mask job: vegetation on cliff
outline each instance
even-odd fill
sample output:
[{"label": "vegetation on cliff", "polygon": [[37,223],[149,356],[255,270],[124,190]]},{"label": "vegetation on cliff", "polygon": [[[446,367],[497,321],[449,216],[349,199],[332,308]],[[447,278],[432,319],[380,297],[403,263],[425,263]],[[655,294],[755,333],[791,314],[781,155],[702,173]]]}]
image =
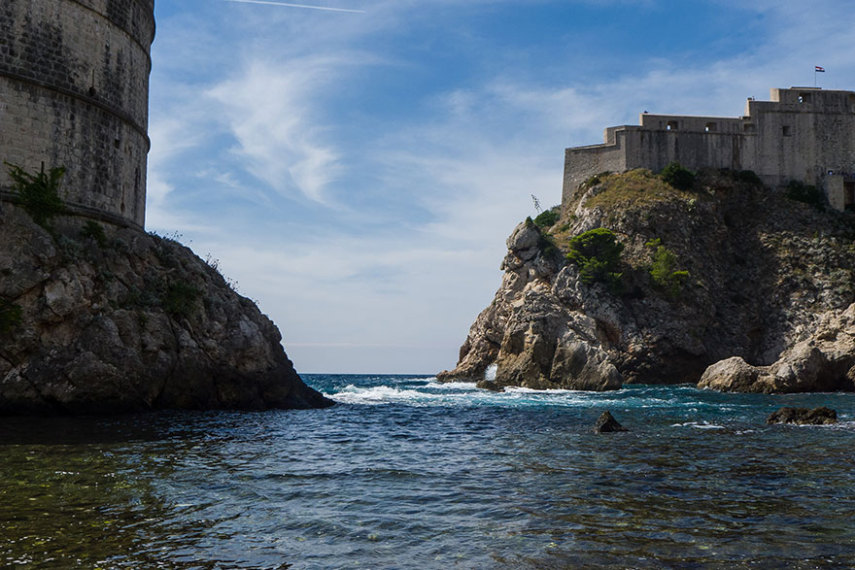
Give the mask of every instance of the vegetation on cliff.
[{"label": "vegetation on cliff", "polygon": [[66,207],[59,194],[59,190],[62,179],[66,171],[65,167],[54,167],[45,172],[44,164],[39,172],[33,174],[16,165],[6,163],[10,177],[13,182],[12,189],[24,210],[29,214],[35,223],[47,229],[51,229],[52,220],[66,211]]}]

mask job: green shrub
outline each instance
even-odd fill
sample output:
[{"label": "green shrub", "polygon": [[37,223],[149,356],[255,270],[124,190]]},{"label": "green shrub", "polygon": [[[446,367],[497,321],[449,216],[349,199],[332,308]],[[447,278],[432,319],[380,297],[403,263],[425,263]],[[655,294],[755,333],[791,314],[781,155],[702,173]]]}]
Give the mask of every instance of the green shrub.
[{"label": "green shrub", "polygon": [[545,233],[541,233],[539,241],[538,246],[540,250],[543,255],[548,257],[554,255],[559,251],[557,245],[553,236],[549,234]]},{"label": "green shrub", "polygon": [[173,317],[180,318],[187,318],[191,316],[196,308],[196,302],[199,298],[201,294],[200,290],[185,282],[176,282],[168,286],[162,301],[164,310]]},{"label": "green shrub", "polygon": [[556,206],[539,214],[534,220],[534,224],[541,228],[545,228],[550,227],[558,221],[560,217],[559,207]]},{"label": "green shrub", "polygon": [[624,247],[617,239],[612,231],[605,228],[596,228],[583,233],[572,238],[569,243],[570,252],[566,255],[569,260],[579,266],[581,279],[584,283],[603,282],[609,284],[614,292],[619,286],[622,274],[618,272],[620,265],[620,257]]},{"label": "green shrub", "polygon": [[693,186],[696,178],[695,173],[683,167],[677,162],[672,162],[665,167],[660,174],[663,180],[676,189],[681,190],[690,190]]},{"label": "green shrub", "polygon": [[646,243],[647,246],[655,248],[652,265],[649,272],[655,284],[667,292],[671,297],[675,297],[679,295],[685,282],[690,275],[688,271],[676,269],[677,265],[677,257],[675,253],[661,244],[661,240],[657,238]]},{"label": "green shrub", "polygon": [[824,209],[824,197],[822,191],[815,186],[806,184],[800,181],[795,180],[791,180],[788,184],[785,190],[785,196],[790,199],[812,205],[819,209]]},{"label": "green shrub", "polygon": [[40,173],[30,174],[18,166],[5,163],[13,183],[12,188],[17,194],[21,205],[36,223],[49,230],[51,220],[54,216],[66,213],[66,208],[58,193],[60,183],[65,171],[64,167],[51,168],[46,174],[43,165]]},{"label": "green shrub", "polygon": [[85,224],[81,230],[81,235],[85,238],[91,238],[95,240],[99,247],[103,248],[106,246],[107,242],[106,234],[102,225],[96,222],[90,220]]},{"label": "green shrub", "polygon": [[0,335],[6,335],[14,328],[20,324],[22,320],[22,310],[20,306],[4,298],[0,297]]}]

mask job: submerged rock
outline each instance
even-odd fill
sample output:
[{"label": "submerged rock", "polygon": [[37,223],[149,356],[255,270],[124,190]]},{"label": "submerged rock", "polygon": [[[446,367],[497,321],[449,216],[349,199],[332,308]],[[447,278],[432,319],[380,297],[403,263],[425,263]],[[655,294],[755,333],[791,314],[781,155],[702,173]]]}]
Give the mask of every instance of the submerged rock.
[{"label": "submerged rock", "polygon": [[627,431],[608,411],[604,411],[597,420],[594,427],[594,432],[598,433],[623,432]]},{"label": "submerged rock", "polygon": [[165,408],[198,409],[248,409],[325,407],[333,403],[303,383],[282,348],[279,330],[250,300],[237,294],[216,270],[179,243],[131,229],[104,227],[102,232],[80,232],[84,222],[70,218],[60,222],[52,233],[35,224],[23,211],[4,203],[0,212],[0,414],[117,413]]},{"label": "submerged rock", "polygon": [[813,425],[820,425],[833,424],[837,422],[837,415],[836,411],[825,407],[820,407],[812,409],[804,408],[783,407],[770,415],[766,423],[771,424],[781,423],[786,424]]}]

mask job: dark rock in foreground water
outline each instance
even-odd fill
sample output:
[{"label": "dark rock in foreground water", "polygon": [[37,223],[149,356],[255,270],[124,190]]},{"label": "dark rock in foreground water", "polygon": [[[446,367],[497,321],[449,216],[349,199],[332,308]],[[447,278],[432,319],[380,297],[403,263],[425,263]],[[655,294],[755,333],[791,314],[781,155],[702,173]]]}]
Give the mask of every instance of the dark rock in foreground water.
[{"label": "dark rock in foreground water", "polygon": [[596,422],[594,429],[595,434],[596,433],[624,432],[628,430],[621,425],[608,411],[604,411],[600,416]]},{"label": "dark rock in foreground water", "polygon": [[80,220],[66,219],[52,233],[37,225],[21,210],[5,203],[0,208],[0,414],[109,414],[155,409],[249,409],[325,407],[333,403],[303,383],[281,346],[279,329],[249,300],[237,294],[216,270],[179,243],[135,230],[103,227],[97,232]]},{"label": "dark rock in foreground water", "polygon": [[837,422],[837,415],[836,411],[825,407],[820,407],[812,409],[804,408],[783,407],[772,414],[767,419],[767,424],[777,424],[775,423],[806,425],[820,425],[833,424]]}]

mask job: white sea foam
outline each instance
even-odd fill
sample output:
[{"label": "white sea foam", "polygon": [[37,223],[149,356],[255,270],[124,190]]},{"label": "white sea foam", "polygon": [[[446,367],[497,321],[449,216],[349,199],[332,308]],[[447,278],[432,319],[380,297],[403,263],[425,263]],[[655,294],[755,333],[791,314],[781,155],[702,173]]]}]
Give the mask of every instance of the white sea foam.
[{"label": "white sea foam", "polygon": [[398,402],[409,403],[415,403],[426,398],[431,398],[430,394],[411,389],[402,389],[386,386],[379,386],[363,388],[351,384],[347,386],[339,392],[328,396],[337,401],[343,403],[375,405],[385,404]]},{"label": "white sea foam", "polygon": [[534,390],[526,388],[507,388],[504,394],[477,389],[473,383],[460,382],[442,383],[430,378],[421,386],[400,388],[386,385],[367,387],[362,387],[351,384],[335,393],[325,395],[338,402],[351,404],[374,405],[401,403],[417,406],[450,405],[470,406],[477,405],[520,406],[544,404],[570,406],[589,405],[598,399],[595,393],[566,390]]},{"label": "white sea foam", "polygon": [[487,367],[485,374],[485,379],[489,381],[494,381],[496,378],[498,366],[497,364],[492,364]]},{"label": "white sea foam", "polygon": [[534,389],[523,387],[505,387],[507,393],[537,394],[597,394],[594,392],[586,392],[577,390],[559,389]]},{"label": "white sea foam", "polygon": [[697,429],[726,429],[726,427],[721,425],[709,423],[709,422],[704,421],[702,422],[688,422],[672,424],[672,427],[689,427]]},{"label": "white sea foam", "polygon": [[[596,392],[560,389],[537,390],[523,387],[507,387],[504,392],[493,392],[476,388],[473,382],[461,382],[441,383],[434,377],[410,378],[390,378],[388,383],[366,386],[355,382],[326,396],[341,403],[366,405],[401,404],[416,406],[446,406],[459,407],[482,406],[513,407],[538,407],[542,406],[582,408],[603,407],[627,409],[664,408],[694,406],[699,414],[708,405],[701,401],[682,402],[678,397],[663,393],[662,389],[633,388],[608,392]],[[716,424],[694,422],[681,425],[698,429],[724,429]],[[384,381],[380,378],[370,378],[369,382]]]},{"label": "white sea foam", "polygon": [[478,390],[473,382],[455,382],[441,383],[434,378],[431,378],[425,386],[430,389],[444,390],[455,391],[474,392]]}]

